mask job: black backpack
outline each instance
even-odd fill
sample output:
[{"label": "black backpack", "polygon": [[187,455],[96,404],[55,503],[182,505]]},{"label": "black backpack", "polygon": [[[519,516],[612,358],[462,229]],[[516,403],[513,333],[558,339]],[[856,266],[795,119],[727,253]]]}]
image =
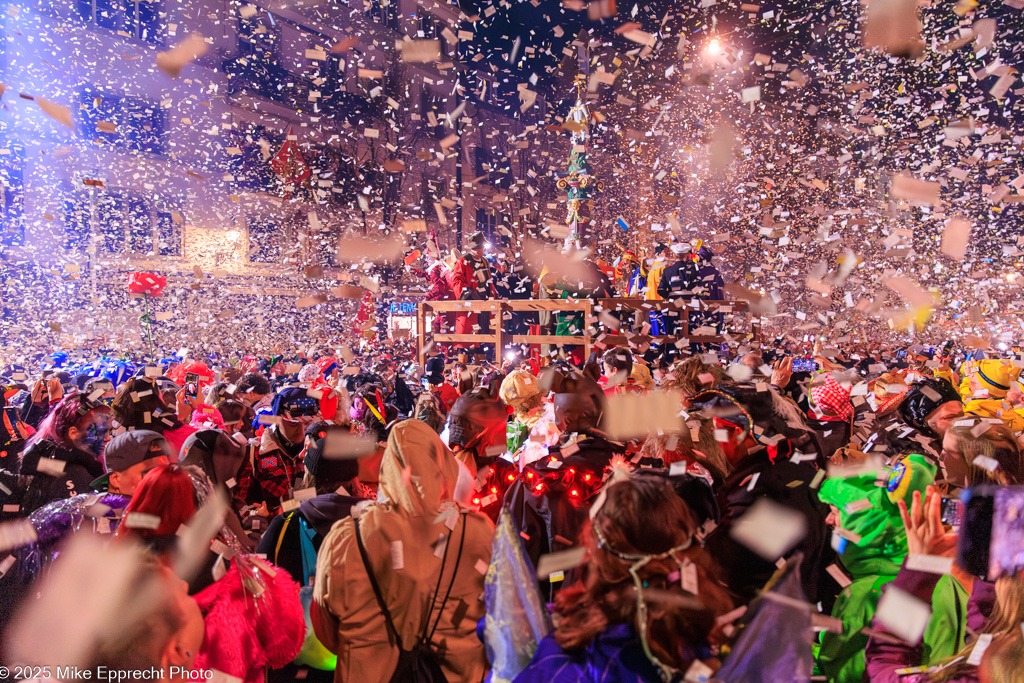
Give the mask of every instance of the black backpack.
[{"label": "black backpack", "polygon": [[359,520],[355,519],[355,532],[358,548],[375,596],[384,616],[388,633],[399,650],[398,663],[389,683],[448,683],[440,665],[437,653],[431,641],[443,614],[444,606],[447,602],[453,587],[464,545],[466,525],[466,520],[462,518],[462,530],[460,544],[450,584],[444,598],[440,604],[439,612],[432,628],[430,628],[430,621],[439,593],[450,546],[450,542],[446,542],[444,554],[438,580],[438,584],[432,597],[423,632],[415,645],[412,649],[406,649],[397,631],[376,580],[361,536]]}]

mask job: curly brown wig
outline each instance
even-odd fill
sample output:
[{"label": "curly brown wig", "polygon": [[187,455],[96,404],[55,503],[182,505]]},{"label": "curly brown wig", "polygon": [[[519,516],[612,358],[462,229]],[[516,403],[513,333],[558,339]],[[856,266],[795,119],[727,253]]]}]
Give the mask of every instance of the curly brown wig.
[{"label": "curly brown wig", "polygon": [[[623,480],[611,482],[604,491],[604,500],[594,518],[584,529],[581,541],[589,550],[589,563],[584,567],[582,580],[558,593],[555,614],[555,639],[564,650],[585,647],[608,626],[629,623],[636,624],[638,616],[637,593],[630,569],[634,561],[620,556],[654,556],[636,570],[645,590],[662,595],[678,594],[680,601],[646,599],[646,630],[652,654],[665,665],[684,672],[713,639],[716,617],[732,609],[733,604],[725,589],[711,578],[715,573],[710,559],[698,546],[675,551],[692,539],[696,526],[692,513],[665,477],[637,474]],[[696,566],[699,591],[692,597],[681,589],[680,568],[688,560]]]},{"label": "curly brown wig", "polygon": [[[168,410],[157,384],[152,378],[144,377],[132,377],[120,386],[111,404],[114,417],[122,426],[137,429],[151,429],[157,431],[162,431],[155,418],[160,412]],[[148,424],[144,416],[149,413],[151,420]]]}]

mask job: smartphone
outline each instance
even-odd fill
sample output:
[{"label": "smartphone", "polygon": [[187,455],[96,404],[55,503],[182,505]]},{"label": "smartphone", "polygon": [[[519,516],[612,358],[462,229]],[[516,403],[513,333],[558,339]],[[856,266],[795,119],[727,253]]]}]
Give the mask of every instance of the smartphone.
[{"label": "smartphone", "polygon": [[1000,487],[995,493],[994,500],[988,576],[990,581],[1002,576],[1015,575],[1024,565],[1024,487],[1018,486]]},{"label": "smartphone", "polygon": [[20,440],[24,438],[20,433],[17,427],[19,420],[19,414],[17,410],[14,406],[6,406],[0,410],[0,446],[5,446],[14,441]]},{"label": "smartphone", "polygon": [[185,380],[185,392],[187,397],[192,398],[198,398],[199,386],[199,382],[200,378],[198,374],[189,372],[191,373],[186,373]]},{"label": "smartphone", "polygon": [[958,498],[942,498],[942,523],[948,525],[958,527],[963,524],[964,514],[964,502]]},{"label": "smartphone", "polygon": [[995,492],[1001,487],[986,485],[974,487],[963,492],[961,498],[964,504],[962,522],[960,527],[957,554],[957,563],[968,573],[981,579],[988,576],[990,547],[992,542],[992,528]]},{"label": "smartphone", "polygon": [[792,365],[792,372],[815,372],[818,368],[817,361],[812,358],[794,358]]}]

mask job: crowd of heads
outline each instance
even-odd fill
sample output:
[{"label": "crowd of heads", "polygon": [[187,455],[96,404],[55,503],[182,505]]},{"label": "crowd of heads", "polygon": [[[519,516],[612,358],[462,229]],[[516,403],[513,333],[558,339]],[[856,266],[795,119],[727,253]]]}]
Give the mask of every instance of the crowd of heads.
[{"label": "crowd of heads", "polygon": [[[4,662],[44,666],[64,656],[88,666],[216,669],[245,680],[387,680],[406,671],[392,634],[452,680],[560,680],[552,672],[596,666],[641,680],[699,680],[736,669],[751,652],[772,672],[796,648],[796,674],[839,680],[885,677],[911,665],[922,680],[1014,680],[1008,663],[1022,648],[1023,579],[1017,575],[1024,530],[1000,512],[1024,482],[1024,391],[1018,379],[1022,362],[948,347],[866,356],[845,349],[795,349],[778,342],[728,355],[717,350],[667,360],[623,347],[598,348],[583,364],[526,354],[492,364],[459,348],[436,348],[422,368],[400,347],[270,358],[176,359],[160,364],[123,359],[75,366],[63,355],[5,369],[0,470]],[[124,606],[132,632],[93,634],[133,591],[145,598]],[[833,617],[820,634],[780,623],[797,613]],[[764,642],[757,634],[774,618],[788,642]],[[900,609],[928,611],[917,629]],[[989,534],[960,541],[962,524]],[[51,631],[48,648],[24,635]],[[968,607],[989,616],[969,623]],[[96,368],[117,366],[114,378]]]}]

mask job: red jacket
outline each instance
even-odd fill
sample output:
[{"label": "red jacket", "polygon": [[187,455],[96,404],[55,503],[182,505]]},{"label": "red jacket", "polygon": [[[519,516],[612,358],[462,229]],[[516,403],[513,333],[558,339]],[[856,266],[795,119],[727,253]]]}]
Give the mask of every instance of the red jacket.
[{"label": "red jacket", "polygon": [[460,396],[457,390],[446,382],[433,389],[433,392],[441,402],[446,413],[449,411]]},{"label": "red jacket", "polygon": [[288,572],[257,560],[251,561],[270,569],[260,573],[265,583],[265,591],[256,599],[244,585],[235,560],[224,577],[197,594],[195,599],[203,614],[206,628],[202,647],[195,660],[196,670],[215,669],[248,683],[264,683],[266,668],[280,668],[293,660],[299,653],[305,638],[304,610],[299,597],[299,587]]},{"label": "red jacket", "polygon": [[[490,269],[485,259],[478,259],[470,253],[456,261],[452,274],[452,288],[456,299],[461,300],[496,298],[497,294]],[[482,283],[475,273],[486,270],[486,277]]]},{"label": "red jacket", "polygon": [[427,279],[431,286],[426,293],[424,298],[428,301],[443,300],[448,300],[452,298],[452,290],[448,270],[439,261],[426,270],[415,268],[409,268],[414,275]]}]

